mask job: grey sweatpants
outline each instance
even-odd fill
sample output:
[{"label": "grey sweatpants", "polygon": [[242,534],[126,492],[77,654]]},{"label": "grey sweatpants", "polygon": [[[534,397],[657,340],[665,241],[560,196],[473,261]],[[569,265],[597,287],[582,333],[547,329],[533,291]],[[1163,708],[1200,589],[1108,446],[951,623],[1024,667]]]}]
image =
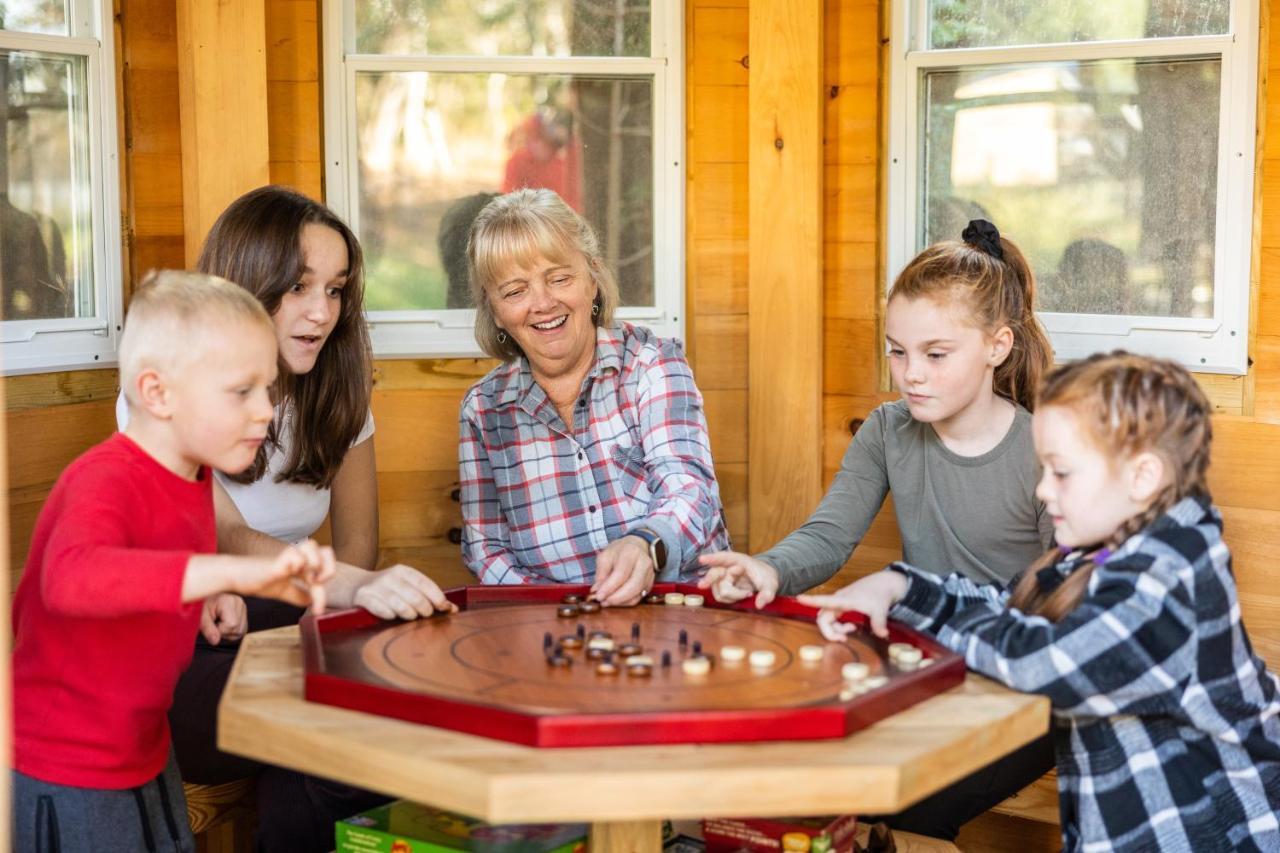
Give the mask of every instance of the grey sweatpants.
[{"label": "grey sweatpants", "polygon": [[136,788],[117,790],[81,788],[43,782],[13,770],[12,853],[192,853],[195,845],[187,819],[185,799],[176,763],[171,752],[168,764],[158,777]]}]

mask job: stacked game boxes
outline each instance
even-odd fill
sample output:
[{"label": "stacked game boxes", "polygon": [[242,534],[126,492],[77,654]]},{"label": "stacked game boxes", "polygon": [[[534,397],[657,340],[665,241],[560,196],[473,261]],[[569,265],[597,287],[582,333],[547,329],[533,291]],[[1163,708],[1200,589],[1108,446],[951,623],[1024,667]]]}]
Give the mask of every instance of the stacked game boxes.
[{"label": "stacked game boxes", "polygon": [[587,828],[585,824],[542,824],[492,825],[469,817],[406,801],[397,801],[342,820],[336,824],[336,853],[452,853],[456,851],[475,851],[479,853],[585,853],[587,846]]}]

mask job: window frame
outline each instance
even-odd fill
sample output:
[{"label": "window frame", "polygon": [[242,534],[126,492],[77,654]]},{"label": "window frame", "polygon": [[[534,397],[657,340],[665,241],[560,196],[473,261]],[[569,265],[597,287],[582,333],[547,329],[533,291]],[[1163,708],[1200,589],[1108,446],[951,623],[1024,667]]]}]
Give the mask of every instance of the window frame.
[{"label": "window frame", "polygon": [[1161,58],[1217,58],[1221,61],[1216,218],[1214,253],[1214,312],[1212,318],[1190,318],[1038,312],[1060,361],[1082,358],[1094,352],[1120,348],[1174,360],[1197,372],[1243,375],[1247,372],[1255,178],[1258,58],[1258,0],[1231,0],[1228,33],[1220,35],[971,48],[922,49],[928,42],[928,0],[903,0],[892,4],[889,73],[890,122],[886,163],[888,199],[885,293],[890,292],[894,278],[921,247],[917,246],[919,196],[922,186],[922,76],[925,71],[996,65],[1016,66],[1047,62]]},{"label": "window frame", "polygon": [[95,312],[91,317],[1,321],[0,326],[0,360],[4,376],[116,365],[123,299],[115,48],[111,26],[113,11],[110,0],[69,0],[67,18],[71,36],[0,30],[0,49],[86,58],[87,145],[89,153],[89,182],[93,261],[92,266]]},{"label": "window frame", "polygon": [[[620,306],[615,317],[648,327],[662,337],[683,337],[685,278],[685,127],[684,12],[682,0],[651,0],[650,56],[644,57],[560,57],[355,54],[355,0],[323,0],[324,147],[325,202],[359,234],[357,138],[354,103],[357,73],[367,71],[404,71],[591,75],[653,80],[653,125],[654,306]],[[376,358],[484,357],[474,338],[474,309],[365,311]]]}]

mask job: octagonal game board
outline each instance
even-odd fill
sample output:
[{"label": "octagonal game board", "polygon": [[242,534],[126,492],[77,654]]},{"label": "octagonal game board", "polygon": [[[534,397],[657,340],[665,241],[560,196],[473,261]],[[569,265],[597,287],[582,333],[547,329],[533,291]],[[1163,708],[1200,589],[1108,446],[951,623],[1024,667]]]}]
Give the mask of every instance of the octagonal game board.
[{"label": "octagonal game board", "polygon": [[[461,611],[410,622],[384,622],[359,609],[303,619],[307,700],[534,746],[553,747],[839,738],[962,682],[964,661],[926,636],[891,622],[888,641],[861,630],[839,644],[823,640],[814,622],[814,611],[784,597],[759,612],[748,605],[720,605],[708,596],[702,606],[656,603],[561,615],[565,596],[586,596],[586,586],[549,585],[510,587],[464,587],[446,593]],[[653,591],[653,602],[669,593],[702,594],[692,585],[658,584]],[[918,649],[924,665],[900,662],[888,650]],[[686,671],[684,661],[694,656],[707,659],[708,672]],[[846,681],[848,663],[864,663],[866,679]],[[589,644],[605,645],[605,636],[613,649],[588,653]],[[862,622],[859,614],[846,614],[847,621]]]}]

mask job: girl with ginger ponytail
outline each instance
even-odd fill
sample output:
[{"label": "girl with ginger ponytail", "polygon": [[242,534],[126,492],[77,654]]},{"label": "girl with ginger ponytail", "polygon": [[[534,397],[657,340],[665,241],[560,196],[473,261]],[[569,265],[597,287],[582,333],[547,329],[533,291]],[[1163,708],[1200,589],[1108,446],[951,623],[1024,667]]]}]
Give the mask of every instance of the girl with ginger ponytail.
[{"label": "girl with ginger ponytail", "polygon": [[1047,377],[1034,418],[1035,444],[1045,470],[1037,490],[1052,514],[1058,546],[1008,586],[978,585],[958,574],[942,578],[899,562],[831,596],[800,597],[802,602],[821,608],[819,623],[831,639],[845,632],[833,618],[838,611],[857,610],[869,615],[873,632],[883,634],[888,616],[934,633],[974,669],[1016,689],[1046,695],[1052,703],[1065,850],[1280,851],[1280,682],[1254,653],[1243,624],[1220,514],[1211,504],[1207,482],[1212,430],[1210,404],[1191,376],[1175,363],[1115,352],[1059,368]]},{"label": "girl with ginger ponytail", "polygon": [[[1031,434],[1032,395],[1052,360],[1049,342],[1034,314],[1035,280],[1023,254],[989,222],[974,219],[958,238],[926,248],[899,273],[888,299],[885,327],[889,367],[902,399],[879,406],[857,428],[827,494],[806,523],[763,554],[755,556],[729,551],[702,555],[701,562],[708,570],[701,583],[723,602],[754,596],[759,607],[779,593],[795,594],[830,580],[847,561],[892,491],[904,558],[914,566],[941,573],[957,571],[977,581],[1007,581],[1045,551],[1052,539],[1052,522],[1033,492],[1039,475]],[[1047,736],[889,820],[895,828],[952,840],[962,825],[1038,778],[1052,765],[1052,745]]]}]

